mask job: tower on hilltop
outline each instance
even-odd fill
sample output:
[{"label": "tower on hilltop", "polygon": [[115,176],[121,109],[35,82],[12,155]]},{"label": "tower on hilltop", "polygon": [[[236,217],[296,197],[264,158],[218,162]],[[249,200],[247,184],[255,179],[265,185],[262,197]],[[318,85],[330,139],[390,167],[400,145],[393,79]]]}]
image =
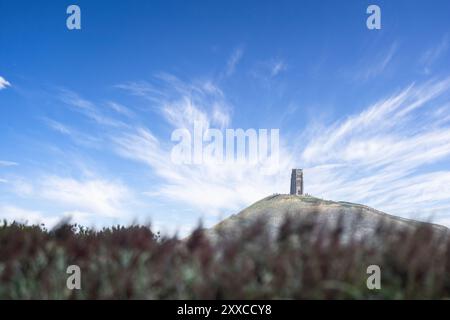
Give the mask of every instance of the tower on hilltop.
[{"label": "tower on hilltop", "polygon": [[303,195],[303,190],[304,192],[303,185],[303,170],[301,169],[292,169],[291,180],[290,194],[293,195]]}]

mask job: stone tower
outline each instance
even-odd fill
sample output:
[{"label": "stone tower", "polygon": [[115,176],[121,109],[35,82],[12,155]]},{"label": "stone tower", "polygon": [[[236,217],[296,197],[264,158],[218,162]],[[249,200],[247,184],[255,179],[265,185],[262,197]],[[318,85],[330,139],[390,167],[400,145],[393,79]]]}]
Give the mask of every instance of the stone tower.
[{"label": "stone tower", "polygon": [[291,180],[290,194],[293,195],[303,195],[303,173],[302,169],[292,169]]}]

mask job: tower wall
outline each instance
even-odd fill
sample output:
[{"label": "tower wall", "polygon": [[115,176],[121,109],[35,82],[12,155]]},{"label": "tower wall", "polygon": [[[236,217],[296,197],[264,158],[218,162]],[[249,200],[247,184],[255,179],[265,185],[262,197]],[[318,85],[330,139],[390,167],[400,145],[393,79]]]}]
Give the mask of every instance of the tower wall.
[{"label": "tower wall", "polygon": [[293,195],[303,195],[304,190],[303,187],[303,173],[302,169],[292,169],[291,178],[291,183],[290,194]]}]

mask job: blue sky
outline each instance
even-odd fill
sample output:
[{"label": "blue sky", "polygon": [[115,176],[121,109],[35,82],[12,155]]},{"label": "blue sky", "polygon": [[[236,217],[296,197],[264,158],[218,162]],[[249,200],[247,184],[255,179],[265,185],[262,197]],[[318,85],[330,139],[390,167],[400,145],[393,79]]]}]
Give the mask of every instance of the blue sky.
[{"label": "blue sky", "polygon": [[[305,168],[305,191],[322,198],[363,203],[396,215],[420,219],[431,219],[450,227],[450,3],[446,1],[60,1],[0,1],[0,218],[44,222],[51,225],[63,217],[71,216],[73,221],[96,226],[150,221],[159,229],[184,233],[201,219],[209,225],[272,193],[288,193],[291,167]],[[170,161],[171,133],[181,127],[192,128],[193,121],[202,121],[212,128],[280,129],[280,163],[275,171],[262,175],[260,166],[214,165],[179,165]],[[81,8],[82,30],[66,29],[66,7],[75,3]],[[371,3],[381,7],[382,30],[368,30],[366,9]]]}]

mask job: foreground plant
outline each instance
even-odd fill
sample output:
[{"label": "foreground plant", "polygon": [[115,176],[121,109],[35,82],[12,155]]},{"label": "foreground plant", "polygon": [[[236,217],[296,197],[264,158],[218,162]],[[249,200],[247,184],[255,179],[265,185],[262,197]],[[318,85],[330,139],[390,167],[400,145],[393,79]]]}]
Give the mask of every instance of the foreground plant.
[{"label": "foreground plant", "polygon": [[[398,229],[380,222],[375,233],[367,237],[354,237],[345,232],[341,222],[329,229],[314,218],[299,220],[287,218],[274,235],[263,219],[242,227],[230,234],[219,232],[214,236],[198,227],[187,239],[158,236],[145,226],[115,227],[96,231],[65,223],[50,231],[40,226],[27,226],[15,223],[0,225],[0,299],[373,299],[446,298],[450,296],[450,241],[446,233],[425,224],[406,229]],[[69,290],[66,285],[68,275],[66,271],[69,265],[77,265],[81,271],[81,290]],[[380,266],[381,274],[381,289],[369,289],[367,285],[367,268],[372,265]]]}]

